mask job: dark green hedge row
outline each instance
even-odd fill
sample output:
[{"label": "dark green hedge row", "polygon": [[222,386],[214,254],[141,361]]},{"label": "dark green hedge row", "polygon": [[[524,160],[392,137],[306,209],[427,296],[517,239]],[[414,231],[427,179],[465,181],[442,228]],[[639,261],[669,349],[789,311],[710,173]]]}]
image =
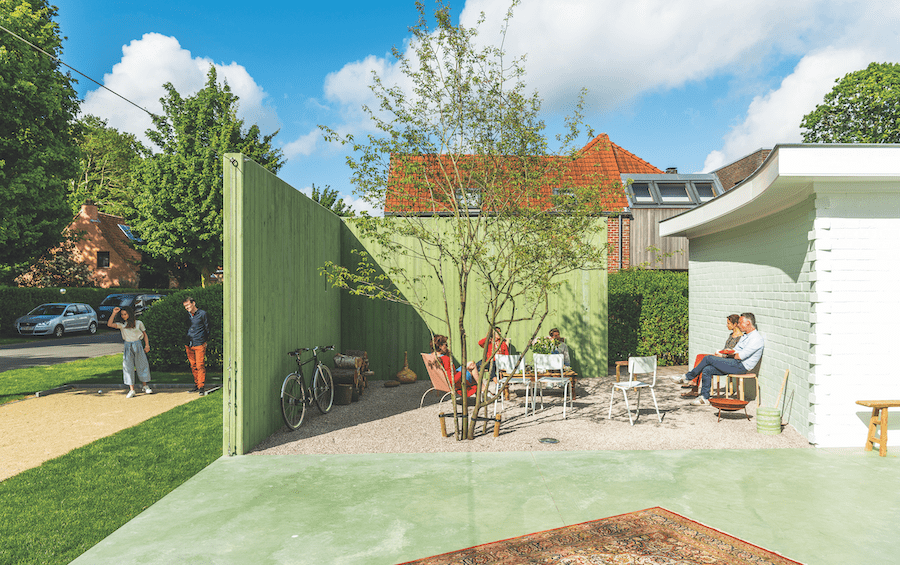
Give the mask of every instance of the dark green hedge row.
[{"label": "dark green hedge row", "polygon": [[176,367],[187,368],[188,364],[185,350],[186,332],[190,322],[190,318],[183,305],[184,299],[189,296],[193,297],[199,309],[205,310],[209,316],[210,328],[210,337],[207,345],[206,366],[219,367],[223,365],[223,285],[217,284],[206,288],[196,288],[177,291],[156,303],[141,316],[147,330],[151,345],[148,359],[152,369],[166,370]]},{"label": "dark green hedge row", "polygon": [[609,322],[609,341],[610,361],[625,360],[630,356],[645,356],[656,355],[660,366],[686,364],[688,356],[688,274],[680,272],[645,270],[626,270],[608,275]]},{"label": "dark green hedge row", "polygon": [[14,325],[15,320],[41,304],[57,302],[76,302],[89,304],[96,309],[100,303],[108,294],[119,293],[151,293],[166,294],[172,291],[168,289],[102,288],[90,287],[66,288],[65,294],[61,293],[59,288],[9,287],[0,286],[0,335],[17,335]]}]

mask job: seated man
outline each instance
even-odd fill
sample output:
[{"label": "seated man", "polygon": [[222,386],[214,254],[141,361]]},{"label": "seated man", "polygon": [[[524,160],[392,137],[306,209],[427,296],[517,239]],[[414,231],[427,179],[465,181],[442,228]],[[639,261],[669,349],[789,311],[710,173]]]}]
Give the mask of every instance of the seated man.
[{"label": "seated man", "polygon": [[555,342],[555,348],[551,353],[564,355],[564,366],[571,366],[568,346],[564,341],[565,338],[560,337],[560,332],[558,328],[552,328],[549,333],[549,337]]},{"label": "seated man", "polygon": [[709,404],[712,375],[741,374],[749,372],[756,366],[762,355],[765,343],[763,338],[756,329],[755,316],[748,312],[740,315],[739,327],[744,334],[737,343],[733,354],[725,355],[720,354],[708,355],[693,369],[684,375],[684,382],[688,382],[700,374],[701,378],[701,388],[699,396],[691,403],[695,405],[705,405]]}]

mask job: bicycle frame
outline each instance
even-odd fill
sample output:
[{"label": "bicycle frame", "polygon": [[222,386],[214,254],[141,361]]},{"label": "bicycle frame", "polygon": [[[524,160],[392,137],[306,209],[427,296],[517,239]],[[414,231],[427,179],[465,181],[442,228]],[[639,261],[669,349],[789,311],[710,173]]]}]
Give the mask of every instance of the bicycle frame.
[{"label": "bicycle frame", "polygon": [[[283,416],[286,424],[293,430],[299,427],[305,416],[307,406],[315,402],[321,412],[325,414],[331,409],[333,400],[333,382],[330,371],[318,358],[318,350],[328,351],[335,348],[331,346],[318,346],[311,348],[300,348],[287,354],[295,357],[298,366],[297,371],[288,375],[282,385],[280,395]],[[303,366],[312,362],[314,367],[309,386],[304,375]],[[301,361],[301,354],[307,351],[312,351],[314,356],[306,361]]]}]

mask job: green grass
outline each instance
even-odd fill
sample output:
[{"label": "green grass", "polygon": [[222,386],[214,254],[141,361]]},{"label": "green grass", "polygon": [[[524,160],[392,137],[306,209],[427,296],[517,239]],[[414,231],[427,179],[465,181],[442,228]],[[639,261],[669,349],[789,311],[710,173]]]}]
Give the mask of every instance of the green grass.
[{"label": "green grass", "polygon": [[[11,370],[0,373],[0,404],[21,399],[36,392],[50,389],[69,383],[122,385],[123,381],[122,366],[122,354],[79,360],[50,366],[32,367]],[[185,371],[168,372],[158,371],[151,371],[151,382],[161,384],[180,383],[189,384],[194,382],[185,360]],[[207,381],[221,381],[222,375],[221,371],[207,371]]]},{"label": "green grass", "polygon": [[104,438],[0,482],[0,564],[67,564],[222,455],[222,396],[213,394],[182,405],[133,427]]}]

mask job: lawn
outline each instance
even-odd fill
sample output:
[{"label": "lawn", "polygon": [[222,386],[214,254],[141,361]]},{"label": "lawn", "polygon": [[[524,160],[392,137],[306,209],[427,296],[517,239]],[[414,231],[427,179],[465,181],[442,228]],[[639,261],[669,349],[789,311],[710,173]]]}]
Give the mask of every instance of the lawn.
[{"label": "lawn", "polygon": [[[0,404],[22,399],[39,391],[47,390],[69,383],[122,385],[123,381],[122,370],[122,354],[80,360],[56,365],[15,369],[0,373]],[[153,383],[179,383],[190,384],[194,382],[186,363],[184,372],[172,372],[152,371],[151,375]],[[213,370],[206,373],[209,382],[221,381],[221,370]]]},{"label": "lawn", "polygon": [[[182,405],[133,427],[104,438],[0,482],[0,564],[67,564],[222,455],[222,397],[216,393]],[[73,381],[72,374],[77,375],[78,382],[121,382],[121,355],[57,365],[42,373],[38,367],[0,373],[1,398]],[[154,379],[183,379],[182,373],[154,373]],[[18,372],[35,372],[25,385],[27,374],[14,375],[15,384],[9,385],[8,374]]]}]

